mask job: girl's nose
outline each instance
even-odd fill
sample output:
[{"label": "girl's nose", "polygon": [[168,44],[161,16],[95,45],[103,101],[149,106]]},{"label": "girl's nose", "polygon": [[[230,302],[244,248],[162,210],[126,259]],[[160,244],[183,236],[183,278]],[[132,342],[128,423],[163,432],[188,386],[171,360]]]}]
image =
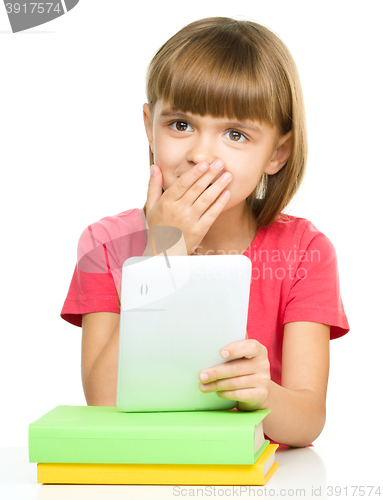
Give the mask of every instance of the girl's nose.
[{"label": "girl's nose", "polygon": [[206,162],[210,165],[217,157],[213,150],[212,146],[204,142],[200,141],[194,145],[188,150],[187,155],[187,160],[195,164],[202,162]]}]

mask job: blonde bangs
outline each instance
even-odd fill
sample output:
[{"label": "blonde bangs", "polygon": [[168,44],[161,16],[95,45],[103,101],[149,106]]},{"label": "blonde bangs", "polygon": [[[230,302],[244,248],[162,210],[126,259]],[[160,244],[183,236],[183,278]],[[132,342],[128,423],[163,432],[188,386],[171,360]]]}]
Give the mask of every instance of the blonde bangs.
[{"label": "blonde bangs", "polygon": [[[149,103],[152,107],[158,99],[162,99],[169,103],[172,108],[196,114],[242,120],[257,120],[273,126],[278,125],[282,131],[291,129],[291,97],[286,76],[279,65],[273,61],[266,67],[262,44],[258,43],[258,54],[254,50],[254,41],[249,38],[249,27],[239,21],[229,20],[228,25],[207,31],[200,31],[182,41],[178,40],[177,48],[170,42],[168,46],[159,50],[148,70],[147,89]],[[285,90],[285,95],[280,95],[281,88]]]}]

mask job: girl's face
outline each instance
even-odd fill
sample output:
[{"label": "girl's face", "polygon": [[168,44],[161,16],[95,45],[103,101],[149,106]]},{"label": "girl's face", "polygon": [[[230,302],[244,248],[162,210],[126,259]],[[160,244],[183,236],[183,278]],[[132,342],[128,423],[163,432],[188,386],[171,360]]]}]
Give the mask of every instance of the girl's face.
[{"label": "girl's face", "polygon": [[225,165],[223,172],[228,171],[234,176],[227,187],[231,195],[223,210],[224,211],[241,203],[250,195],[257,185],[263,173],[274,174],[283,167],[288,158],[291,144],[291,131],[281,137],[276,128],[254,121],[240,122],[236,120],[186,113],[173,109],[166,103],[161,100],[156,102],[152,114],[148,104],[144,104],[144,120],[148,139],[154,155],[154,163],[161,169],[163,177],[163,187],[165,191],[184,173],[198,163],[204,161],[210,164],[217,159],[221,159]]}]

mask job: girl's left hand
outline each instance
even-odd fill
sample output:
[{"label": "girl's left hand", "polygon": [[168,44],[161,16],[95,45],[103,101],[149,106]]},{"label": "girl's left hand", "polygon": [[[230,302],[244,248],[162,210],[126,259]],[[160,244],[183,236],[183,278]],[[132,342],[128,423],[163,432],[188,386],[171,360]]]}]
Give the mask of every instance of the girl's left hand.
[{"label": "girl's left hand", "polygon": [[203,393],[216,392],[219,397],[240,402],[237,409],[248,411],[252,411],[261,408],[265,408],[264,404],[268,395],[270,380],[270,364],[266,347],[255,340],[246,338],[246,340],[235,342],[224,347],[221,351],[221,356],[226,360],[233,360],[199,372],[199,378],[201,382],[200,389]]}]

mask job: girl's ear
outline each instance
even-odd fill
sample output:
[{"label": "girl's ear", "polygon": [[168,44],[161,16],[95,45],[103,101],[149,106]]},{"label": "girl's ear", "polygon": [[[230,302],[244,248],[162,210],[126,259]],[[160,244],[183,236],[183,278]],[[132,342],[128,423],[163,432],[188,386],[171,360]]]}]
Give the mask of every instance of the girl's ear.
[{"label": "girl's ear", "polygon": [[292,143],[292,129],[284,135],[285,136],[280,137],[278,141],[272,157],[264,172],[270,175],[276,174],[286,163],[290,155]]},{"label": "girl's ear", "polygon": [[143,106],[143,116],[146,133],[149,143],[151,149],[152,149],[153,143],[153,127],[152,116],[149,104],[146,102]]}]

